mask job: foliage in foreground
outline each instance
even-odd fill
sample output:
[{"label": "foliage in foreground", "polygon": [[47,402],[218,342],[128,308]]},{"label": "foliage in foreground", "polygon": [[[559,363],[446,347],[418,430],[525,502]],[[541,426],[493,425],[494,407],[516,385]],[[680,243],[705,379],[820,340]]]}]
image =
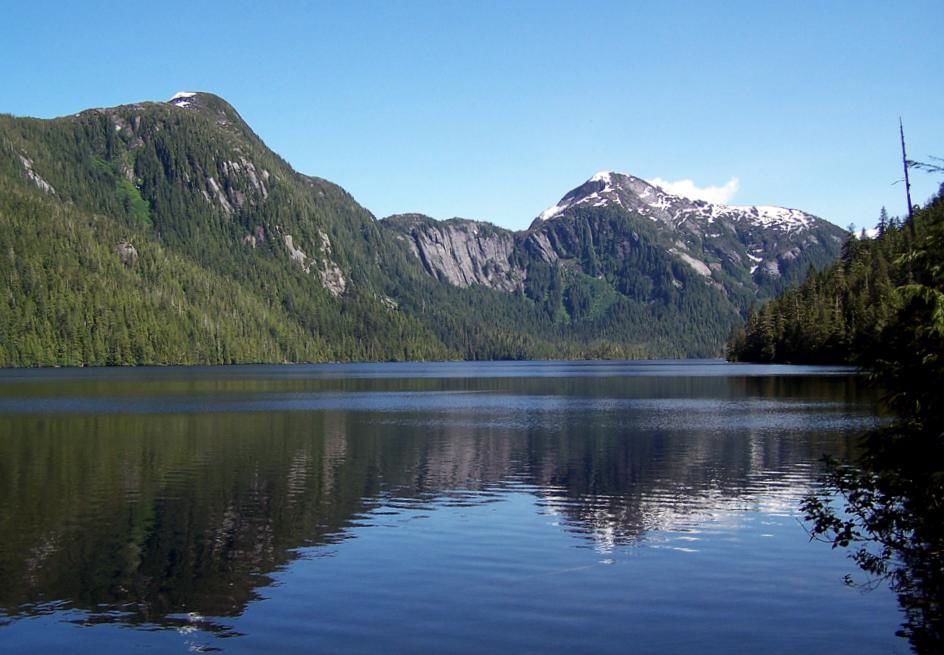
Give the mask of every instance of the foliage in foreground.
[{"label": "foliage in foreground", "polygon": [[887,401],[899,418],[889,426],[869,432],[864,439],[864,454],[855,465],[829,461],[820,489],[805,499],[802,507],[813,538],[824,540],[836,547],[850,548],[850,555],[872,583],[886,579],[898,596],[905,618],[900,634],[907,637],[917,653],[944,653],[944,409],[940,400],[944,379],[944,213],[940,197],[915,219],[922,221],[921,235],[913,250],[900,255],[895,263],[908,281],[895,290],[898,302],[871,351],[856,353],[867,366],[873,380],[888,392]]}]

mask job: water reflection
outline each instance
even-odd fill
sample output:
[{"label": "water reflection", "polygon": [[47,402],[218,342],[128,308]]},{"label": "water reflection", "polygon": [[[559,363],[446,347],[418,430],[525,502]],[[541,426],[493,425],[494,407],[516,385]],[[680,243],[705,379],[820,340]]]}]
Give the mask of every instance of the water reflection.
[{"label": "water reflection", "polygon": [[83,609],[81,621],[160,625],[227,632],[226,617],[237,617],[303,547],[337,544],[387,514],[488,503],[523,490],[537,498],[539,509],[565,532],[601,553],[645,540],[652,531],[686,532],[699,517],[794,504],[815,477],[811,464],[823,451],[846,457],[858,429],[874,422],[871,400],[851,377],[451,377],[377,378],[209,376],[103,377],[84,380],[74,374],[41,376],[3,386],[0,408],[0,610],[7,618]]},{"label": "water reflection", "polygon": [[854,463],[829,462],[822,487],[804,499],[802,507],[813,537],[849,551],[849,556],[858,566],[865,578],[847,574],[847,584],[873,589],[885,582],[896,593],[904,617],[899,635],[907,638],[916,653],[940,653],[944,647],[944,498],[940,465],[944,454],[944,442],[939,431],[913,419],[912,422],[901,421],[866,434],[860,459]]}]

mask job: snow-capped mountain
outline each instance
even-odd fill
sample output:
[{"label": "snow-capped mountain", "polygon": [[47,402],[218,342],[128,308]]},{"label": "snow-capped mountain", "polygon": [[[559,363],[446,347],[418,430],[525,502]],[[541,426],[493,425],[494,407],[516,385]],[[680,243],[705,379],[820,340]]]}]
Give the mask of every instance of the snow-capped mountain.
[{"label": "snow-capped mountain", "polygon": [[168,102],[178,107],[187,107],[191,105],[193,101],[193,98],[198,94],[195,92],[188,92],[182,91],[176,93]]},{"label": "snow-capped mountain", "polygon": [[744,311],[752,301],[763,299],[801,281],[811,267],[819,268],[836,258],[847,235],[843,229],[801,210],[769,206],[731,206],[682,197],[637,177],[622,173],[600,172],[564,195],[562,199],[536,218],[528,230],[515,233],[482,223],[457,219],[441,222],[417,215],[390,218],[384,223],[397,230],[430,275],[457,286],[480,285],[503,291],[528,290],[533,266],[549,266],[571,273],[577,272],[610,285],[616,292],[641,302],[699,293],[701,288],[720,294],[716,302]]},{"label": "snow-capped mountain", "polygon": [[668,253],[685,263],[701,275],[729,288],[732,280],[748,275],[760,298],[802,279],[810,265],[820,266],[837,255],[846,237],[845,231],[831,223],[801,210],[766,205],[740,206],[717,204],[673,194],[645,180],[625,173],[600,172],[563,196],[560,201],[540,214],[532,224],[531,230],[545,229],[555,223],[596,214],[621,215],[628,220],[650,225]]},{"label": "snow-capped mountain", "polygon": [[810,228],[820,219],[800,210],[771,206],[735,206],[716,204],[672,194],[653,184],[629,174],[605,171],[597,173],[583,184],[566,194],[557,204],[541,213],[538,219],[542,221],[549,220],[577,206],[603,207],[613,205],[638,214],[655,221],[677,228],[690,221],[703,226],[711,225],[719,220],[745,222],[756,226],[787,231],[798,231]]}]

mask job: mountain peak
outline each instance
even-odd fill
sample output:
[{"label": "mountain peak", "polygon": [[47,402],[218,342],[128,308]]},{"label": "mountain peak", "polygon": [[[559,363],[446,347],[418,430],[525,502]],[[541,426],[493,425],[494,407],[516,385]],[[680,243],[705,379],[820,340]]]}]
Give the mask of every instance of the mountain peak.
[{"label": "mountain peak", "polygon": [[180,91],[175,94],[168,102],[179,107],[187,107],[192,103],[192,99],[198,94],[196,92]]},{"label": "mountain peak", "polygon": [[542,212],[536,222],[547,221],[575,207],[598,207],[615,206],[643,216],[653,221],[677,227],[688,221],[696,223],[711,224],[720,219],[787,231],[808,229],[817,218],[801,210],[765,205],[742,206],[718,204],[674,194],[650,182],[626,173],[611,171],[602,171],[596,173],[581,185],[570,191],[555,205]]},{"label": "mountain peak", "polygon": [[574,206],[588,204],[595,207],[599,207],[614,203],[622,205],[617,191],[620,187],[643,181],[628,174],[611,171],[599,171],[581,185],[570,191],[555,205],[542,212],[538,217],[538,221],[546,221],[560,214]]},{"label": "mountain peak", "polygon": [[238,117],[238,112],[234,109],[232,105],[223,98],[215,94],[201,91],[179,91],[172,96],[166,103],[180,108],[204,109],[222,116],[228,114],[232,117]]},{"label": "mountain peak", "polygon": [[207,117],[219,126],[237,134],[241,134],[249,137],[261,144],[262,142],[236,110],[227,100],[213,93],[201,91],[179,91],[163,104],[189,111],[195,111]]}]

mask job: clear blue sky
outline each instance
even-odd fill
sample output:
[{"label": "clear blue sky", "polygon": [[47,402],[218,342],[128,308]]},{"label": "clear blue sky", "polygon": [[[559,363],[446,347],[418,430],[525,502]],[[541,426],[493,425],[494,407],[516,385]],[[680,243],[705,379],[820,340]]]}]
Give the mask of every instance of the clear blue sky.
[{"label": "clear blue sky", "polygon": [[[520,229],[570,189],[601,169],[672,181],[691,179],[698,187],[721,186],[737,177],[733,204],[776,204],[804,209],[840,224],[873,224],[883,204],[894,214],[904,213],[899,147],[897,116],[903,116],[911,157],[944,156],[944,4],[941,0],[888,2],[522,2],[508,1],[245,2],[4,2],[0,27],[0,112],[51,118],[92,107],[168,98],[179,90],[210,90],[228,99],[267,143],[301,172],[324,177],[343,186],[377,216],[416,210],[440,218],[462,215]],[[915,172],[914,201],[926,201],[944,178]]]}]

